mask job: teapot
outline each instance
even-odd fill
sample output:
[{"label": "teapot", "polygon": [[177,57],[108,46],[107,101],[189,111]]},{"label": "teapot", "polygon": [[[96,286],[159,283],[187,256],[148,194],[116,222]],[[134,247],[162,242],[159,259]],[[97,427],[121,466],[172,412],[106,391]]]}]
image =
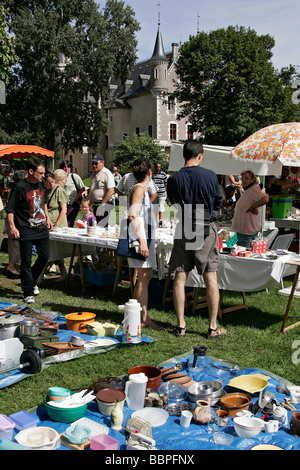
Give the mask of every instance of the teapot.
[{"label": "teapot", "polygon": [[279,421],[282,425],[286,425],[288,423],[287,410],[281,406],[279,406],[273,405],[273,419]]},{"label": "teapot", "polygon": [[198,400],[194,409],[193,414],[193,419],[199,424],[208,424],[212,419],[212,415],[211,411],[210,406],[211,399],[210,398],[206,400]]}]

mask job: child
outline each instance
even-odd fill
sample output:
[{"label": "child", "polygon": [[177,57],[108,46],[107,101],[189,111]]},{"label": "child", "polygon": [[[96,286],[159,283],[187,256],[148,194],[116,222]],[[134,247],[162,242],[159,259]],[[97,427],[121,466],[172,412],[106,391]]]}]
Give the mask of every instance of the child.
[{"label": "child", "polygon": [[91,210],[92,208],[92,204],[89,199],[83,199],[81,203],[81,209],[83,212],[82,221],[87,223],[87,226],[96,226],[97,224],[96,218],[94,214],[93,214]]}]

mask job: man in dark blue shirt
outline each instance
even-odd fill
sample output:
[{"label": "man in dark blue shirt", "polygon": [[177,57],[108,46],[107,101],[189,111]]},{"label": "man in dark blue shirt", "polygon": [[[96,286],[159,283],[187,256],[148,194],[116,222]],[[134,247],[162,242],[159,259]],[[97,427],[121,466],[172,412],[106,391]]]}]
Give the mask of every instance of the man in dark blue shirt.
[{"label": "man in dark blue shirt", "polygon": [[214,338],[224,334],[226,330],[217,326],[217,320],[219,305],[219,292],[217,276],[219,251],[217,230],[214,222],[216,218],[215,212],[221,207],[223,200],[216,175],[213,171],[200,167],[203,156],[203,145],[199,140],[187,141],[183,149],[183,155],[185,163],[184,167],[175,174],[169,177],[167,184],[167,192],[170,202],[179,208],[179,220],[176,230],[170,264],[171,269],[175,271],[173,289],[174,305],[177,317],[177,326],[175,330],[175,336],[184,336],[186,331],[186,324],[184,316],[185,300],[185,286],[188,274],[195,266],[198,274],[203,276],[206,287],[206,296],[209,313],[209,323],[208,338]]}]

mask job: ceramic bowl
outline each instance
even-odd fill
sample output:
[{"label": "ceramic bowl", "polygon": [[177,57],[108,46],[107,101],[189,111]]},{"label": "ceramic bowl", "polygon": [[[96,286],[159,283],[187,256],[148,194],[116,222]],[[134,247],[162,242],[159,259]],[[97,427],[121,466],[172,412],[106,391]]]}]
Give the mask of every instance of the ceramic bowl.
[{"label": "ceramic bowl", "polygon": [[159,368],[151,366],[145,366],[143,365],[141,366],[132,367],[132,368],[128,370],[128,375],[143,373],[148,377],[147,388],[151,388],[155,392],[159,386],[160,386],[162,378],[162,372]]},{"label": "ceramic bowl", "polygon": [[228,412],[228,416],[231,417],[235,417],[237,412],[243,411],[244,410],[248,410],[249,406],[251,402],[251,397],[248,395],[241,393],[231,393],[224,395],[220,400],[221,408],[226,411]]},{"label": "ceramic bowl", "polygon": [[251,438],[255,437],[263,430],[264,426],[263,421],[258,418],[250,417],[235,417],[233,420],[234,428],[237,435],[242,438]]}]

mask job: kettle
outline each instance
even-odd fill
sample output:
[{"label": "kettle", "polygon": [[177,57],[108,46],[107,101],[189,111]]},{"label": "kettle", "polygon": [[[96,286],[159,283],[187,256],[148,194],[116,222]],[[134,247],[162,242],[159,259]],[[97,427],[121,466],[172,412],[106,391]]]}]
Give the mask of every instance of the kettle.
[{"label": "kettle", "polygon": [[128,381],[125,385],[126,402],[128,407],[133,410],[140,410],[144,408],[146,389],[148,378],[144,373],[140,373],[136,374],[131,374]]},{"label": "kettle", "polygon": [[273,405],[273,419],[278,421],[283,425],[287,425],[288,421],[288,419],[287,410],[281,406],[279,406]]},{"label": "kettle", "polygon": [[142,309],[140,303],[135,299],[131,299],[123,305],[119,305],[119,310],[124,310],[123,331],[123,342],[130,343],[139,343],[141,340],[141,313],[140,313]]}]

